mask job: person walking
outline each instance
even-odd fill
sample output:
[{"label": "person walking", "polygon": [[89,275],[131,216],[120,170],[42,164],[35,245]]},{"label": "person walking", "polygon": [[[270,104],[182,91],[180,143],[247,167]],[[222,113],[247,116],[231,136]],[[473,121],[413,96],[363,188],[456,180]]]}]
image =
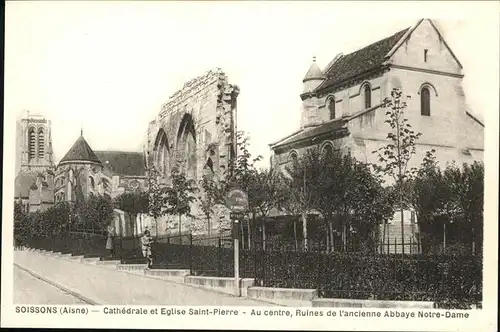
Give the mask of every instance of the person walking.
[{"label": "person walking", "polygon": [[152,266],[152,258],[151,247],[152,241],[153,241],[151,236],[149,230],[144,230],[144,234],[141,238],[142,252],[144,257],[147,258],[148,264],[147,269],[150,269]]},{"label": "person walking", "polygon": [[106,248],[109,252],[109,257],[114,258],[115,253],[114,252],[113,238],[114,232],[114,227],[110,226],[108,226],[107,231],[107,235]]}]

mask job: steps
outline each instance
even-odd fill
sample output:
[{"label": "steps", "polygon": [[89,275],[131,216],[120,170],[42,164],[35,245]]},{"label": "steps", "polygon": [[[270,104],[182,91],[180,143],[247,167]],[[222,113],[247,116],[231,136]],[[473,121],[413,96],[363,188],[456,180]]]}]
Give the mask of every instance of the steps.
[{"label": "steps", "polygon": [[[386,228],[385,241],[383,241],[383,225],[380,225],[379,234],[379,242],[380,244],[384,243],[384,247],[379,249],[380,252],[393,254],[398,253],[402,253],[402,248],[401,223],[396,224],[392,223],[390,224],[386,224]],[[416,234],[418,231],[418,225],[404,224],[404,250],[405,254],[414,254],[418,253],[418,239]]]}]

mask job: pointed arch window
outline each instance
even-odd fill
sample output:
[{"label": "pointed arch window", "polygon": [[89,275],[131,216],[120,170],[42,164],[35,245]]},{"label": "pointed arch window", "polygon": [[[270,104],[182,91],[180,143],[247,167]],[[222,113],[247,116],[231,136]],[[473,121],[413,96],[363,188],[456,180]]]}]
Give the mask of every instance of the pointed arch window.
[{"label": "pointed arch window", "polygon": [[29,160],[34,159],[36,156],[36,135],[35,128],[31,127],[28,132],[28,156]]},{"label": "pointed arch window", "polygon": [[364,99],[364,103],[365,109],[371,108],[371,88],[369,84],[366,84],[363,89]]},{"label": "pointed arch window", "polygon": [[89,177],[90,186],[92,190],[95,190],[95,182],[92,176]]},{"label": "pointed arch window", "polygon": [[336,116],[335,111],[335,100],[333,97],[329,99],[328,108],[329,112],[329,116],[330,120],[335,119]]},{"label": "pointed arch window", "polygon": [[42,159],[44,158],[44,154],[45,140],[44,132],[43,128],[39,128],[38,133],[38,137],[37,141],[38,143],[38,158]]},{"label": "pointed arch window", "polygon": [[421,99],[421,115],[424,116],[430,116],[430,92],[429,87],[425,86],[421,89],[420,95]]}]

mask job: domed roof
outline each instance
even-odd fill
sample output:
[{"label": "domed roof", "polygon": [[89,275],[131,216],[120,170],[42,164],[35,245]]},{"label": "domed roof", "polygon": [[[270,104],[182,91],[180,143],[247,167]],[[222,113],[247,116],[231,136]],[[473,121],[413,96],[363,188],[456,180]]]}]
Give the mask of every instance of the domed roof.
[{"label": "domed roof", "polygon": [[30,187],[31,186],[36,183],[36,176],[25,172],[21,172],[16,176],[15,181],[15,189],[14,196],[17,198],[22,197],[20,198],[25,198],[29,197],[29,193]]},{"label": "domed roof", "polygon": [[82,135],[81,135],[61,160],[60,163],[64,163],[82,161],[87,161],[96,163],[101,164],[101,161],[100,161]]},{"label": "domed roof", "polygon": [[313,61],[308,71],[303,80],[303,82],[310,80],[316,79],[323,80],[326,78],[322,71],[319,67],[316,62],[316,58],[314,56]]}]

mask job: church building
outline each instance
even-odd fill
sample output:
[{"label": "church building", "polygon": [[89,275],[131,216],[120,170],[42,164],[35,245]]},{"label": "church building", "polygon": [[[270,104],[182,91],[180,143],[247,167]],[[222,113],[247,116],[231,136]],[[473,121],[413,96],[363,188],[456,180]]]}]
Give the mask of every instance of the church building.
[{"label": "church building", "polygon": [[[414,25],[349,54],[338,54],[323,71],[314,60],[303,81],[301,117],[301,127],[290,135],[270,145],[272,166],[283,168],[294,158],[300,157],[310,147],[318,147],[323,151],[337,150],[349,154],[366,163],[377,163],[377,157],[372,152],[387,144],[386,136],[390,129],[386,122],[385,110],[381,107],[385,98],[390,96],[392,89],[400,89],[404,96],[409,96],[405,115],[414,130],[423,134],[417,142],[416,153],[412,158],[409,167],[419,167],[427,151],[434,149],[436,158],[442,168],[453,161],[459,164],[483,160],[484,144],[484,124],[467,105],[462,83],[464,75],[462,66],[434,22],[428,19],[421,19]],[[410,222],[411,217],[404,220]]]},{"label": "church building", "polygon": [[52,205],[54,200],[53,193],[54,167],[51,134],[51,122],[41,115],[31,114],[27,111],[25,115],[16,122],[16,144],[15,167],[16,176],[15,181],[14,198],[15,202],[21,203],[26,212],[33,212],[39,210],[43,211]]},{"label": "church building", "polygon": [[55,174],[55,201],[72,201],[87,198],[89,194],[103,195],[106,194],[113,198],[125,192],[138,191],[142,191],[146,190],[147,184],[145,173],[145,161],[143,153],[137,152],[107,151],[93,151],[83,136],[83,131],[80,136],[62,159],[57,166]]},{"label": "church building", "polygon": [[103,164],[95,154],[83,136],[83,131],[80,136],[62,159],[60,160],[55,173],[55,202],[67,201],[71,202],[87,198],[91,193],[96,194],[111,194],[111,183],[110,178],[103,173]]}]

